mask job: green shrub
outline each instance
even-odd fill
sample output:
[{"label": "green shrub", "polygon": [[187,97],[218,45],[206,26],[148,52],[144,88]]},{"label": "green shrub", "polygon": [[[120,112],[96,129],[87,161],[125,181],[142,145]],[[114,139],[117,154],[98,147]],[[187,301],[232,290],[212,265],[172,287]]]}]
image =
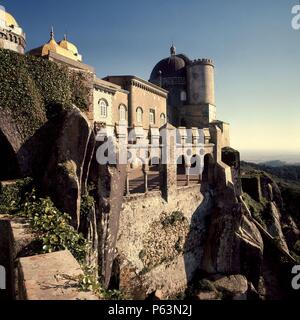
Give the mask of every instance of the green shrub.
[{"label": "green shrub", "polygon": [[68,249],[80,263],[85,260],[88,245],[84,237],[75,230],[70,224],[71,217],[68,214],[60,212],[54,205],[50,198],[37,198],[34,191],[27,197],[27,201],[24,202],[21,209],[22,216],[28,218],[32,229],[35,233],[37,237],[37,240],[41,241],[42,245],[42,252],[45,253]]},{"label": "green shrub", "polygon": [[85,195],[81,197],[81,202],[80,213],[82,217],[87,217],[90,213],[94,206],[95,201],[93,197],[89,195]]},{"label": "green shrub", "polygon": [[32,179],[30,178],[26,178],[22,180],[19,180],[5,184],[0,182],[0,213],[3,214],[13,214],[17,212],[19,208],[24,196],[32,187]]}]

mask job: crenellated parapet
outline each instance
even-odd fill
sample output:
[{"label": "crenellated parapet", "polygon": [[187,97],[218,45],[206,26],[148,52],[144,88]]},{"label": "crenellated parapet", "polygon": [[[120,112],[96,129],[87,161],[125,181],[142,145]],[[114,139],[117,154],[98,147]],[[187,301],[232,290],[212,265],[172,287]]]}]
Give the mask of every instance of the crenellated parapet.
[{"label": "crenellated parapet", "polygon": [[200,59],[196,59],[190,62],[189,65],[209,65],[214,67],[214,63],[212,59],[204,58]]}]

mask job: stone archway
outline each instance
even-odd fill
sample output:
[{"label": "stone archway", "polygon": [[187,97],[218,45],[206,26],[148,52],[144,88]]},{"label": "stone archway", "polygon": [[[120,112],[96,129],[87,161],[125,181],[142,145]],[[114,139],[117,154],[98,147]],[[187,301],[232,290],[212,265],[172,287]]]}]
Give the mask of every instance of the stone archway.
[{"label": "stone archway", "polygon": [[11,180],[16,179],[21,177],[20,171],[16,155],[11,145],[1,130],[0,131],[0,180]]}]

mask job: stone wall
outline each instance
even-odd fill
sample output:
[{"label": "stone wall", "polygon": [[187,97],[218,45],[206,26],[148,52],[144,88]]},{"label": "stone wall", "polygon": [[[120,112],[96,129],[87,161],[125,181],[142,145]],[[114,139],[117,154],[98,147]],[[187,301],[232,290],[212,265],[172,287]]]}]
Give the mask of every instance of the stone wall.
[{"label": "stone wall", "polygon": [[[117,244],[117,252],[121,258],[120,273],[120,287],[135,296],[137,290],[132,286],[139,281],[143,284],[139,291],[146,295],[158,290],[162,291],[165,297],[172,297],[184,290],[200,265],[202,252],[201,243],[205,234],[205,217],[209,214],[211,202],[209,194],[203,195],[200,191],[200,185],[179,188],[173,196],[166,201],[162,197],[160,192],[153,192],[146,194],[129,196],[125,198],[120,218],[120,226]],[[129,265],[131,270],[130,276],[128,273]]]}]

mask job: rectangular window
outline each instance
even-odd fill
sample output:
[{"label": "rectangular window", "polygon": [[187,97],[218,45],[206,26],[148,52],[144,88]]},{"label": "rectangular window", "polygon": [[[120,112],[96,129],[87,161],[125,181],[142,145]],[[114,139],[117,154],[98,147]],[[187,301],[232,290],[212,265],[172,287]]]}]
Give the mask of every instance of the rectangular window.
[{"label": "rectangular window", "polygon": [[150,117],[149,122],[150,120],[150,125],[154,125],[155,123],[155,110],[152,110],[151,108],[150,113]]}]

